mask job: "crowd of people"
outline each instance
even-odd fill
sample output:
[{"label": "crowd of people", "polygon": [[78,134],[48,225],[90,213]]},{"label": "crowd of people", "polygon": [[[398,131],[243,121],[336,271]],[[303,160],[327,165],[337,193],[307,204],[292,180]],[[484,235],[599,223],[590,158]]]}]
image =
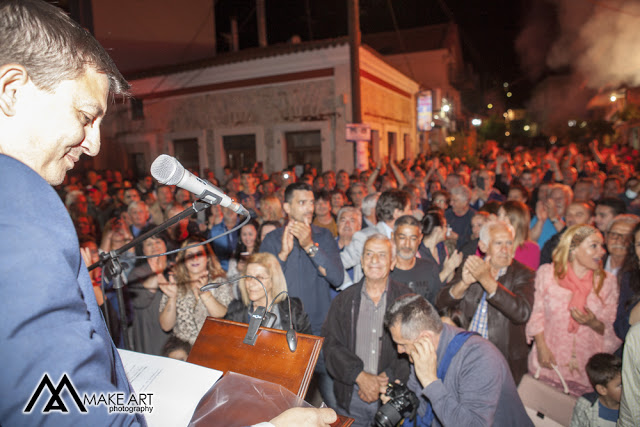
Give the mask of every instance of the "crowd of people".
[{"label": "crowd of people", "polygon": [[[640,315],[640,180],[636,174],[637,153],[625,148],[600,148],[596,140],[580,148],[573,144],[548,150],[519,148],[510,153],[489,142],[475,160],[422,154],[411,160],[373,162],[367,171],[319,171],[310,164],[266,175],[259,164],[239,170],[225,168],[223,177],[207,172],[205,177],[245,206],[252,215],[248,222],[231,210],[214,205],[178,223],[125,254],[126,325],[120,323],[112,280],[92,271],[96,297],[106,313],[113,339],[122,347],[124,334],[129,334],[137,351],[167,356],[179,344],[188,351],[208,315],[247,323],[254,309],[275,300],[276,326],[285,330],[291,321],[298,332],[325,336],[325,346],[316,368],[316,381],[325,403],[339,412],[356,418],[356,425],[371,425],[382,394],[390,380],[421,384],[416,393],[426,397],[420,416],[431,410],[440,424],[523,416],[515,388],[527,372],[544,382],[577,397],[597,391],[611,421],[622,403],[621,416],[637,420],[638,380],[628,379],[624,397],[611,398],[611,389],[596,386],[587,365],[606,354],[621,356],[627,334],[637,334]],[[81,245],[106,252],[120,247],[191,206],[195,197],[183,189],[156,184],[149,175],[137,180],[123,178],[119,170],[89,171],[82,176],[72,175],[57,189],[74,222]],[[497,349],[505,363],[477,368],[500,374],[500,382],[466,377],[470,388],[497,386],[494,396],[477,397],[445,379],[445,390],[428,390],[423,369],[409,365],[428,358],[429,351],[441,359],[440,336],[455,337],[458,329],[469,330],[492,343],[495,349],[478,344],[477,351],[487,356]],[[420,295],[427,303],[411,300],[419,315],[410,310],[385,324],[385,310],[407,293]],[[468,410],[451,413],[434,402],[434,395],[454,398]],[[216,237],[221,238],[177,254],[139,259],[136,255],[157,255]],[[404,325],[411,316],[429,334],[406,330]],[[632,360],[626,360],[608,381],[618,381]],[[418,359],[415,342],[428,342],[429,350]],[[226,283],[212,291],[200,292],[202,285],[217,281]],[[283,294],[284,290],[291,296],[291,315]]]}]

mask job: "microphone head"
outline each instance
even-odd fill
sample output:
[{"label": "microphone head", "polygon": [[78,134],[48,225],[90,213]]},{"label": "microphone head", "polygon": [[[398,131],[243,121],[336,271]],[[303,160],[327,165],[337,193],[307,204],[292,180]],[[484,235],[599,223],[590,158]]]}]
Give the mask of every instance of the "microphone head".
[{"label": "microphone head", "polygon": [[177,185],[182,178],[185,170],[178,160],[166,154],[162,154],[155,159],[151,166],[151,174],[156,180],[162,184],[171,185]]},{"label": "microphone head", "polygon": [[295,330],[293,329],[289,329],[286,333],[286,335],[287,343],[291,352],[295,352],[295,351],[297,347],[297,335]]}]

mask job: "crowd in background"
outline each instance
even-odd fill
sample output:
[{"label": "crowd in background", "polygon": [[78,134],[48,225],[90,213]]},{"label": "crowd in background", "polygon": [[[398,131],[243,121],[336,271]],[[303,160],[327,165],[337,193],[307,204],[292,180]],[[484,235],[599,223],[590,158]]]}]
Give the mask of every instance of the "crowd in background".
[{"label": "crowd in background", "polygon": [[[225,168],[223,177],[207,172],[204,177],[251,211],[251,220],[238,229],[234,229],[245,220],[232,211],[215,205],[179,222],[122,255],[126,320],[122,323],[112,279],[98,267],[91,274],[98,303],[103,307],[114,342],[121,347],[127,333],[138,352],[186,357],[207,315],[247,322],[249,312],[268,303],[261,286],[253,279],[230,280],[246,274],[260,278],[279,317],[276,326],[285,330],[291,320],[299,332],[320,334],[331,299],[362,279],[362,247],[370,230],[385,233],[394,244],[398,265],[390,277],[429,300],[447,321],[480,334],[495,344],[507,360],[516,384],[527,371],[560,390],[564,382],[576,397],[597,390],[586,367],[593,357],[603,353],[621,355],[626,334],[640,319],[640,179],[636,172],[638,153],[625,147],[601,148],[595,140],[587,145],[505,151],[489,142],[475,158],[419,155],[413,159],[372,161],[367,171],[319,171],[310,164],[267,174],[259,164],[240,170]],[[119,170],[89,171],[82,176],[71,174],[57,190],[70,213],[90,264],[98,261],[100,253],[114,250],[191,206],[195,196],[185,190],[156,183],[151,176],[125,178]],[[328,295],[312,296],[292,278],[286,259],[297,255],[284,238],[289,234],[308,256],[324,281],[319,284]],[[402,226],[418,229],[419,240],[415,244],[405,243],[398,231]],[[301,224],[325,228],[332,238],[321,242]],[[173,254],[139,259],[192,245],[225,234],[210,243]],[[508,281],[506,299],[488,283]],[[291,314],[280,292],[288,289],[293,294]],[[200,288],[210,282],[225,282],[213,291],[201,292]],[[322,389],[324,400],[335,405],[330,388]],[[296,196],[312,189],[310,204]],[[268,235],[279,229],[278,239]]]}]

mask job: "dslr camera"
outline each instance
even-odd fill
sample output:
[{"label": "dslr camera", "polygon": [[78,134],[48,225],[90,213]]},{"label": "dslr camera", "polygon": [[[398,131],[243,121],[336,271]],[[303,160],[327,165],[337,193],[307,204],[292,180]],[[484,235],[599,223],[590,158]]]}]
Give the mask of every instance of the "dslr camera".
[{"label": "dslr camera", "polygon": [[390,397],[390,400],[379,408],[374,418],[376,427],[394,427],[404,418],[408,416],[411,420],[415,419],[416,413],[419,405],[419,401],[416,395],[403,384],[390,383],[387,388],[385,395]]}]

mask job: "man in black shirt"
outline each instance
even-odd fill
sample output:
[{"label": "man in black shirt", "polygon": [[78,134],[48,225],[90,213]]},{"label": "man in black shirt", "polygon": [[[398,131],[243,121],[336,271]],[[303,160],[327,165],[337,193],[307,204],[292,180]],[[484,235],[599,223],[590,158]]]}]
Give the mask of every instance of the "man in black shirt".
[{"label": "man in black shirt", "polygon": [[423,239],[421,223],[414,217],[410,215],[404,215],[396,220],[394,227],[394,239],[396,248],[395,267],[390,275],[391,279],[405,284],[409,287],[416,293],[425,297],[429,302],[433,303],[437,294],[442,286],[439,276],[439,270],[438,265],[416,257],[419,246]]}]

